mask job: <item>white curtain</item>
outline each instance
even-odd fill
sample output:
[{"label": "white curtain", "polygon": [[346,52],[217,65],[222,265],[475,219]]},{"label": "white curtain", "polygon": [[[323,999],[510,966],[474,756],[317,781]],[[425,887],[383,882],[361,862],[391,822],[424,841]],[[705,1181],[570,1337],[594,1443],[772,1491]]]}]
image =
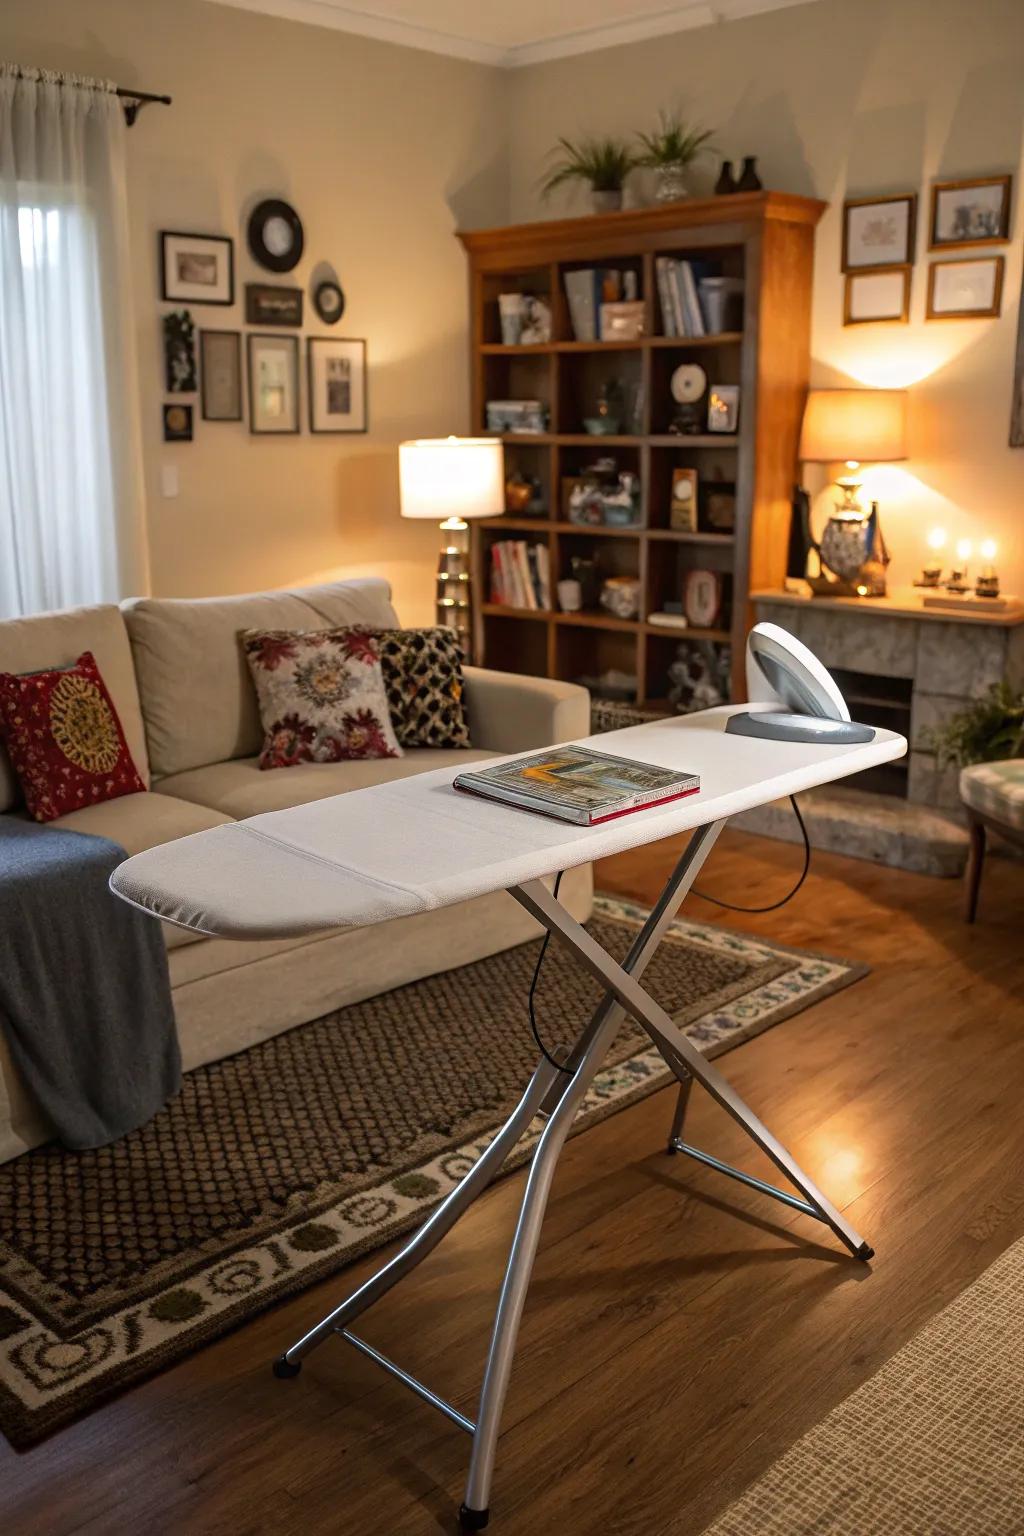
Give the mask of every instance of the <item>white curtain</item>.
[{"label": "white curtain", "polygon": [[0,65],[0,618],[119,598],[148,590],[138,395],[129,262],[125,170],[125,120],[112,85]]}]

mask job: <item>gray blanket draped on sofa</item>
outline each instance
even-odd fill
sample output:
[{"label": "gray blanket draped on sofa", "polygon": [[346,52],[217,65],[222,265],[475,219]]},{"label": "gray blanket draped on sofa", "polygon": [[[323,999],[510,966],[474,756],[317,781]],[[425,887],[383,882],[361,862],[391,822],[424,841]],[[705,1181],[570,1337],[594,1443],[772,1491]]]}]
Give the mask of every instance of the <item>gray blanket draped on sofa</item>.
[{"label": "gray blanket draped on sofa", "polygon": [[110,873],[127,855],[109,839],[47,827],[0,814],[0,1027],[7,1037],[14,1062],[58,1140],[72,1150],[105,1145],[148,1121],[180,1087],[181,1069],[161,925],[114,897],[107,887]]}]

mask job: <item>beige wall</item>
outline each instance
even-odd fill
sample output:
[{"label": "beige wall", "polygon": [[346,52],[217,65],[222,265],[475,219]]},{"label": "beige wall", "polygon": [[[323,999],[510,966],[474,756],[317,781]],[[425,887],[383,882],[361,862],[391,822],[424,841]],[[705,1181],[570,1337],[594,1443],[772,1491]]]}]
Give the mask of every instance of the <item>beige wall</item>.
[{"label": "beige wall", "polygon": [[[1024,118],[1024,0],[819,0],[761,16],[531,68],[512,76],[510,103],[511,212],[515,220],[584,209],[584,201],[541,203],[536,188],[545,153],[558,134],[585,131],[627,132],[654,122],[660,105],[681,102],[692,117],[714,128],[725,155],[757,154],[765,185],[818,196],[831,204],[818,230],[813,329],[813,384],[911,385],[910,460],[868,476],[881,505],[897,583],[911,580],[921,561],[927,528],[943,524],[953,537],[997,538],[1005,586],[1024,591],[1024,450],[1007,446],[1021,263],[1022,130]],[[1014,172],[1013,241],[1007,246],[1003,312],[999,320],[924,322],[927,275],[927,190],[932,178]],[[910,324],[843,327],[839,258],[843,197],[909,190],[919,193],[917,257],[913,272]],[[718,166],[712,159],[693,179],[693,191],[709,191]]]},{"label": "beige wall", "polygon": [[[210,594],[375,570],[390,576],[406,620],[428,619],[436,533],[431,525],[402,524],[397,511],[396,443],[403,437],[468,429],[465,268],[453,229],[585,208],[582,203],[541,205],[535,189],[545,152],[559,132],[627,130],[652,122],[660,105],[680,100],[694,117],[715,126],[725,153],[757,152],[766,184],[823,197],[831,206],[819,230],[813,341],[815,382],[912,383],[911,460],[874,473],[898,581],[909,580],[920,561],[926,529],[942,522],[953,536],[997,537],[1005,583],[1024,592],[1024,451],[1006,447],[1021,259],[1020,220],[1015,207],[1001,320],[924,323],[926,208],[921,204],[910,326],[842,327],[839,231],[843,196],[926,188],[931,178],[1012,169],[1021,194],[1024,51],[1023,0],[819,0],[757,17],[509,73],[194,0],[2,0],[0,57],[96,74],[174,95],[173,108],[149,107],[128,136],[150,534],[155,590],[165,594]],[[287,281],[307,286],[318,262],[334,263],[349,299],[339,333],[369,340],[371,433],[355,438],[252,439],[244,426],[197,422],[193,445],[164,445],[160,440],[161,362],[156,233],[163,227],[230,233],[236,239],[236,287],[264,277],[244,250],[244,215],[253,202],[275,192],[293,201],[305,223],[308,254]],[[198,325],[244,328],[240,303],[234,310],[194,308]],[[160,497],[160,467],[174,463],[182,486],[176,501]],[[694,179],[694,191],[707,190],[716,170],[712,161]],[[304,331],[324,333],[313,316]]]},{"label": "beige wall", "polygon": [[[128,136],[132,229],[153,588],[163,595],[212,594],[302,582],[339,574],[381,573],[391,578],[402,618],[415,623],[432,618],[431,579],[438,539],[433,524],[402,523],[398,513],[396,444],[405,437],[468,430],[465,263],[453,229],[501,221],[505,213],[504,74],[484,67],[193,0],[4,0],[0,11],[0,56],[26,64],[76,70],[174,96],[173,107],[147,107]],[[205,423],[197,418],[193,444],[165,445],[161,439],[162,365],[159,302],[156,231],[168,229],[230,234],[235,240],[237,295],[252,280],[300,284],[307,292],[305,333],[366,337],[369,351],[370,433],[364,437],[310,437],[307,432],[293,439],[250,438],[245,425]],[[256,200],[276,193],[293,202],[304,222],[307,250],[295,272],[279,279],[255,267],[244,245],[244,215]],[[311,273],[322,260],[334,263],[348,299],[346,314],[333,332],[318,323],[307,296]],[[232,309],[194,306],[197,327],[245,329],[241,301]],[[177,465],[181,495],[172,501],[160,496],[160,467]]]}]

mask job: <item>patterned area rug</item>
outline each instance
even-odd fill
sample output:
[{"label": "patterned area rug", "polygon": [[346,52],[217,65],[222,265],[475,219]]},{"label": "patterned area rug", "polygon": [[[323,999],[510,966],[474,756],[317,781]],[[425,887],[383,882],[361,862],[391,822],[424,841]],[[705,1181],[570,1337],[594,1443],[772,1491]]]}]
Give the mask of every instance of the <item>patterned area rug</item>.
[{"label": "patterned area rug", "polygon": [[[537,1058],[526,1015],[527,992],[540,940],[343,1009],[187,1076],[179,1097],[147,1126],[105,1149],[73,1154],[49,1145],[0,1166],[0,1430],[21,1447],[95,1406],[103,1397],[179,1358],[252,1315],[420,1222],[477,1158],[518,1098]],[[647,973],[644,984],[709,1057],[721,1053],[859,978],[865,969],[687,921],[676,921]],[[629,1021],[582,1107],[574,1133],[664,1086],[669,1074],[645,1035]],[[561,1021],[583,1022],[601,997],[597,984],[556,944],[547,957],[537,998],[538,1019],[550,1044],[572,1037]],[[621,959],[647,911],[609,898],[598,898],[590,931]],[[543,1125],[532,1125],[509,1165],[525,1160]]]},{"label": "patterned area rug", "polygon": [[800,1440],[709,1527],[704,1536],[967,1536],[1021,1536],[1024,1531],[1024,1238],[1010,1248],[869,1379]]}]

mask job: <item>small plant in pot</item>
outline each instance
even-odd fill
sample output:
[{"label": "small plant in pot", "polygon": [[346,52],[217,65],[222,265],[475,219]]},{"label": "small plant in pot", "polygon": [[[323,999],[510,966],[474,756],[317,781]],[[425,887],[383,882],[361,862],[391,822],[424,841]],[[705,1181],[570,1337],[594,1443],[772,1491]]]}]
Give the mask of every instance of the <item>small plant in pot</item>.
[{"label": "small plant in pot", "polygon": [[624,182],[636,163],[633,153],[625,142],[612,137],[583,139],[576,143],[561,136],[550,155],[561,157],[552,166],[541,185],[542,195],[546,198],[561,186],[579,181],[590,185],[594,213],[609,212],[621,208]]},{"label": "small plant in pot", "polygon": [[982,696],[948,719],[942,726],[930,733],[929,746],[937,755],[940,765],[951,764],[959,768],[982,762],[998,761],[1024,756],[1024,692],[1018,692],[1004,680],[989,688]]},{"label": "small plant in pot", "polygon": [[635,161],[638,166],[651,168],[655,171],[657,200],[662,202],[678,200],[688,195],[686,172],[695,159],[709,150],[713,131],[684,124],[679,113],[661,112],[657,132],[637,135],[642,152]]}]

